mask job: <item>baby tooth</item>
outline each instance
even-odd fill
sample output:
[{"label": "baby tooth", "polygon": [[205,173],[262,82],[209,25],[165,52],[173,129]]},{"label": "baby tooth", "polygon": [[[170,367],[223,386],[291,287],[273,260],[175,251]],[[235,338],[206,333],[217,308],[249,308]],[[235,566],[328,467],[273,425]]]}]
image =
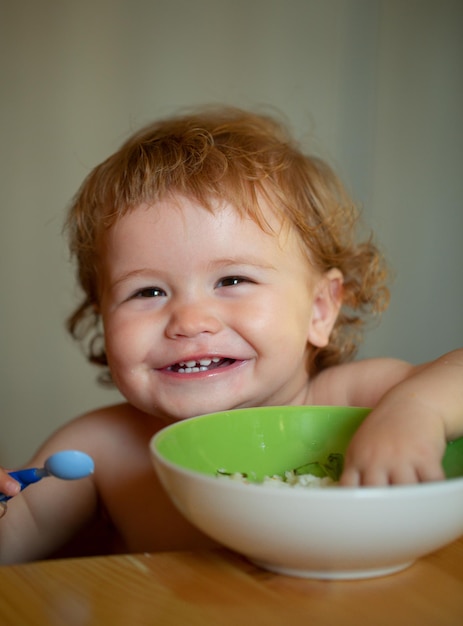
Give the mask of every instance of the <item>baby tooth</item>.
[{"label": "baby tooth", "polygon": [[206,367],[210,365],[212,361],[212,359],[201,359],[199,362],[200,365],[202,366],[206,366]]}]

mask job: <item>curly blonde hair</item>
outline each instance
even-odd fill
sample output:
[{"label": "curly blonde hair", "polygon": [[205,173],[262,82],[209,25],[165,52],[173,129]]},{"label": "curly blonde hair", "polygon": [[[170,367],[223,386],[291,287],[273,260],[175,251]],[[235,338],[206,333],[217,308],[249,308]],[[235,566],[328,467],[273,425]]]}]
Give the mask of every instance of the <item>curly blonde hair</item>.
[{"label": "curly blonde hair", "polygon": [[102,238],[116,220],[143,203],[154,203],[170,194],[180,194],[196,201],[209,211],[214,211],[218,200],[231,204],[240,214],[251,217],[265,230],[267,226],[259,205],[262,198],[269,202],[283,224],[292,225],[299,235],[311,264],[321,273],[336,267],[343,273],[343,304],[328,345],[311,351],[307,370],[312,375],[325,368],[351,359],[355,354],[367,318],[382,312],[388,304],[387,272],[383,257],[370,237],[357,243],[358,212],[340,181],[328,165],[318,158],[306,155],[288,134],[285,126],[271,117],[228,107],[208,108],[158,121],[137,132],[114,154],[95,168],[85,180],[72,202],[66,223],[72,254],[77,258],[77,276],[84,295],[83,300],[68,320],[67,326],[72,336],[82,342],[89,360],[100,365],[107,365],[99,312],[99,251]]}]

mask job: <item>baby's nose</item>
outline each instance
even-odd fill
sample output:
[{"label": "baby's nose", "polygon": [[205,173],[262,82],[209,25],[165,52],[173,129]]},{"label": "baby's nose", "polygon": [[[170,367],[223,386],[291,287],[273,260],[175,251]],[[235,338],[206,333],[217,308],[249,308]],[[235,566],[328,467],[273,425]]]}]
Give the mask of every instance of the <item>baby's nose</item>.
[{"label": "baby's nose", "polygon": [[171,338],[186,337],[193,337],[203,333],[216,333],[222,328],[222,324],[219,318],[210,307],[198,302],[198,303],[183,304],[175,308],[171,315],[166,328],[166,335]]}]

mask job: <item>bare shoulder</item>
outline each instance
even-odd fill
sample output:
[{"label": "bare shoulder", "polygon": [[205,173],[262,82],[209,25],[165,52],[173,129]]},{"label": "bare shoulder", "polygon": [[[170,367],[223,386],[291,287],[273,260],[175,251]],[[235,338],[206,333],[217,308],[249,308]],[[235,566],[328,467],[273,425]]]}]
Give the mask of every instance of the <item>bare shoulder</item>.
[{"label": "bare shoulder", "polygon": [[371,358],[338,365],[322,371],[311,382],[311,404],[332,404],[354,406],[375,406],[381,397],[392,387],[408,377],[415,368],[408,362],[393,358]]},{"label": "bare shoulder", "polygon": [[160,418],[146,414],[125,402],[117,404],[103,407],[91,411],[77,417],[68,424],[69,427],[78,428],[98,427],[102,426],[106,428],[109,423],[113,428],[118,426],[122,428],[127,427],[137,429],[148,425],[149,428],[156,428],[160,429],[167,424]]},{"label": "bare shoulder", "polygon": [[56,450],[68,448],[79,449],[86,452],[95,458],[112,458],[111,464],[114,463],[114,456],[120,448],[125,448],[127,453],[141,445],[145,445],[151,436],[167,424],[162,420],[146,414],[126,403],[122,403],[100,408],[79,416],[68,422],[55,431],[42,446],[35,456],[34,461],[38,463]]},{"label": "bare shoulder", "polygon": [[94,457],[95,465],[94,483],[98,494],[98,500],[116,533],[119,547],[128,552],[137,552],[180,549],[188,549],[201,545],[210,545],[211,541],[207,539],[181,516],[164,490],[154,468],[149,447],[150,438],[168,424],[159,417],[148,415],[127,404],[121,404],[93,411],[78,418],[64,427],[63,434],[67,442],[71,440]]}]

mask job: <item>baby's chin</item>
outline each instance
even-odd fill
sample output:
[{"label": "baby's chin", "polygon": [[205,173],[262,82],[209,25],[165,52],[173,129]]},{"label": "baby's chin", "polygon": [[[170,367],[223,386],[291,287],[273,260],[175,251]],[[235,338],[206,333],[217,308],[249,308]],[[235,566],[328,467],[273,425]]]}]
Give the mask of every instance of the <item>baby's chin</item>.
[{"label": "baby's chin", "polygon": [[228,410],[229,407],[223,407],[221,406],[217,408],[208,404],[207,408],[202,406],[198,406],[193,409],[190,407],[163,407],[159,405],[148,405],[144,403],[137,403],[128,401],[132,406],[147,415],[157,420],[161,420],[167,424],[183,421],[195,417],[205,414],[218,412],[224,410]]},{"label": "baby's chin", "polygon": [[194,408],[190,407],[180,407],[165,409],[163,410],[160,406],[153,407],[147,412],[155,418],[160,419],[169,424],[182,421],[203,415],[208,414],[232,410],[245,407],[239,406],[231,406],[227,404],[219,402],[216,403],[206,402],[203,404],[197,404]]}]

